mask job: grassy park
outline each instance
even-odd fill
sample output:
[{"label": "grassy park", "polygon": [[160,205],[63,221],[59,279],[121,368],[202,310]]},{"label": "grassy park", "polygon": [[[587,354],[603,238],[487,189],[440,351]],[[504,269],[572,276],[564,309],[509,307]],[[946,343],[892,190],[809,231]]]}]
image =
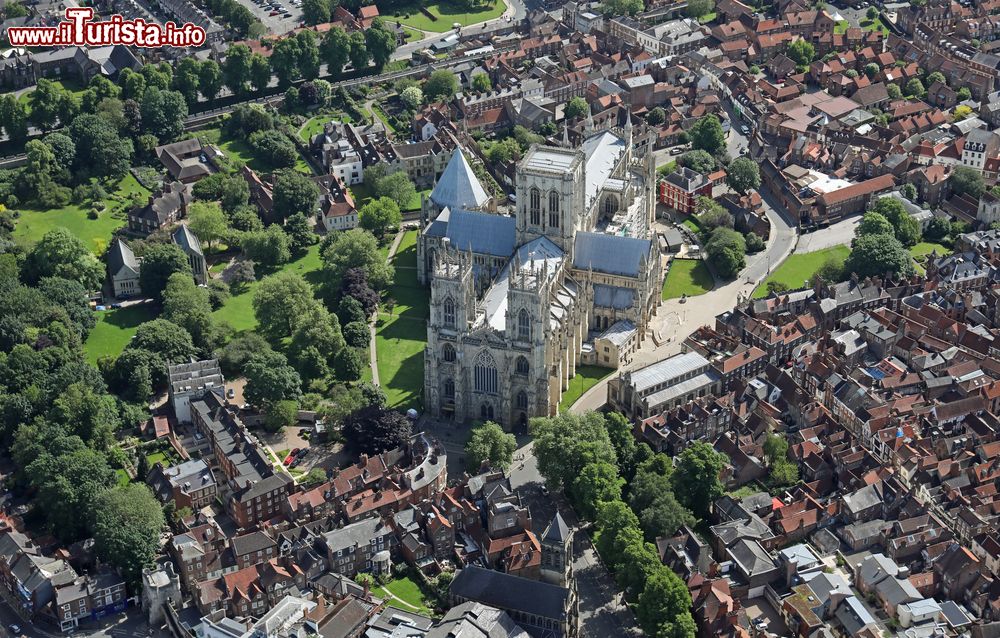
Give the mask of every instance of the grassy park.
[{"label": "grassy park", "polygon": [[101,254],[108,248],[114,231],[126,224],[125,210],[127,202],[132,193],[137,193],[145,199],[150,194],[130,173],[119,182],[115,190],[109,190],[109,197],[105,202],[106,208],[95,220],[88,217],[90,206],[86,204],[70,204],[64,207],[53,209],[41,209],[32,202],[18,208],[20,214],[13,235],[15,241],[26,247],[33,245],[52,229],[59,227],[65,228],[79,238],[96,254]]},{"label": "grassy park", "polygon": [[768,296],[767,283],[771,281],[777,281],[786,285],[792,290],[802,288],[805,284],[829,259],[833,258],[843,261],[848,255],[851,248],[842,245],[807,253],[792,254],[757,287],[753,294],[753,298],[763,298]]},{"label": "grassy park", "polygon": [[426,323],[429,316],[429,291],[417,282],[417,260],[416,247],[417,231],[406,231],[392,261],[396,271],[395,282],[386,295],[397,301],[390,314],[380,310],[376,327],[376,352],[380,384],[387,395],[389,406],[420,409],[422,402],[423,380],[423,351],[426,344]]},{"label": "grassy park", "polygon": [[691,259],[673,259],[663,283],[662,294],[662,300],[677,298],[684,296],[695,296],[710,291],[714,286],[714,278],[703,260]]},{"label": "grassy park", "polygon": [[376,587],[371,591],[376,597],[388,599],[388,605],[400,606],[407,611],[413,611],[423,614],[430,615],[430,611],[425,603],[423,594],[418,584],[408,576],[402,576],[393,579],[384,585]]},{"label": "grassy park", "polygon": [[[197,132],[197,137],[209,143],[216,144],[229,159],[245,164],[255,171],[262,172],[272,172],[275,167],[256,157],[247,142],[241,139],[230,137],[226,132],[219,128],[209,128]],[[298,171],[312,176],[312,171],[307,162],[299,155],[293,168]]]},{"label": "grassy park", "polygon": [[117,357],[128,344],[141,324],[156,317],[151,305],[145,304],[139,304],[117,309],[102,311],[97,314],[97,320],[95,326],[89,334],[84,344],[84,349],[88,362],[95,364],[102,357],[106,356]]},{"label": "grassy park", "polygon": [[[435,1],[423,3],[412,0],[404,0],[400,2],[386,3],[380,9],[384,18],[423,31],[441,33],[452,30],[455,23],[466,26],[496,19],[502,15],[507,7],[503,0],[497,0]],[[428,12],[421,11],[421,6]]]},{"label": "grassy park", "polygon": [[[230,297],[223,306],[213,312],[213,318],[220,321],[225,321],[237,331],[256,329],[257,322],[252,305],[253,296],[259,284],[259,279],[249,285],[241,292]],[[310,247],[306,253],[301,257],[284,265],[274,272],[294,272],[303,276],[315,286],[318,282],[317,274],[322,265],[318,243]]]}]

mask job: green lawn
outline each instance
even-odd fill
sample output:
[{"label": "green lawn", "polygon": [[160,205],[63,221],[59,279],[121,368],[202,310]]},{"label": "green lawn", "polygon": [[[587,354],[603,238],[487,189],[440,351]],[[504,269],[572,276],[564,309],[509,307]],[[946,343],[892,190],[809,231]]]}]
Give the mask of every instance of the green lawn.
[{"label": "green lawn", "polygon": [[701,232],[701,228],[700,224],[697,219],[693,216],[688,216],[681,224],[686,227],[693,232],[697,234]]},{"label": "green lawn", "polygon": [[[78,80],[72,79],[67,80],[55,80],[54,83],[62,87],[63,89],[68,91],[77,98],[80,99],[86,90],[86,87],[80,84]],[[28,105],[30,110],[30,101],[29,97],[33,91],[27,91],[19,96],[18,101]]]},{"label": "green lawn", "polygon": [[299,136],[302,141],[307,142],[314,136],[321,133],[326,123],[333,121],[337,121],[345,123],[351,122],[351,117],[346,114],[339,114],[330,114],[314,116],[307,121],[299,131]]},{"label": "green lawn", "polygon": [[563,394],[559,406],[560,413],[565,412],[588,390],[598,383],[600,380],[615,372],[611,369],[599,366],[588,365],[590,366],[578,366],[576,370],[576,374],[569,382],[569,387]]},{"label": "green lawn", "polygon": [[884,25],[879,17],[876,17],[876,19],[872,21],[867,20],[867,18],[861,20],[860,24],[863,30],[870,31],[881,31],[887,37],[889,33],[888,27]]},{"label": "green lawn", "polygon": [[846,32],[849,27],[849,22],[846,20],[842,20],[837,22],[834,26],[834,34],[842,34],[846,33]]},{"label": "green lawn", "polygon": [[98,312],[97,321],[84,344],[84,350],[88,361],[93,364],[97,363],[98,359],[104,356],[117,357],[128,344],[135,333],[139,325],[154,318],[155,314],[151,305],[147,304],[140,304],[113,310]]},{"label": "green lawn", "polygon": [[[196,136],[219,147],[228,158],[245,164],[255,171],[264,172],[272,172],[275,167],[255,156],[254,152],[244,140],[230,137],[221,128],[211,128],[197,131]],[[299,155],[293,168],[297,171],[307,174],[312,175],[312,171],[307,162]]]},{"label": "green lawn", "polygon": [[107,248],[115,231],[126,223],[124,212],[128,198],[132,193],[139,193],[144,198],[149,195],[149,191],[142,187],[130,173],[118,183],[117,189],[109,193],[109,197],[105,202],[106,210],[99,214],[98,219],[94,220],[88,218],[89,206],[72,204],[56,209],[40,209],[33,202],[18,208],[20,215],[12,235],[16,241],[23,246],[28,247],[40,240],[46,233],[57,227],[65,228],[78,237],[96,254],[102,254]]},{"label": "green lawn", "polygon": [[[430,611],[424,601],[423,593],[417,583],[409,577],[396,577],[385,585],[376,587],[371,591],[376,597],[388,599],[387,604],[402,608],[407,611],[414,611],[430,616]],[[399,604],[401,600],[405,604]],[[391,597],[395,596],[396,600]]]},{"label": "green lawn", "polygon": [[657,167],[657,173],[661,175],[668,175],[675,171],[677,167],[677,160],[672,160]]},{"label": "green lawn", "polygon": [[117,484],[120,488],[126,486],[130,483],[130,479],[128,473],[123,469],[116,469],[115,472]]},{"label": "green lawn", "polygon": [[921,241],[909,249],[910,254],[917,259],[926,256],[935,251],[940,256],[951,254],[952,251],[943,245],[938,243]]},{"label": "green lawn", "polygon": [[392,315],[380,311],[376,328],[376,356],[380,382],[392,407],[421,409],[423,386],[423,353],[426,342],[426,323],[429,316],[429,290],[417,282],[417,265],[416,242],[418,231],[405,231],[393,260],[396,271],[395,282],[386,295],[396,300]]},{"label": "green lawn", "polygon": [[678,298],[684,296],[696,296],[709,291],[714,287],[714,280],[704,261],[692,259],[674,259],[671,263],[668,273],[664,280],[662,295],[663,300]]},{"label": "green lawn", "polygon": [[147,463],[151,469],[156,463],[162,463],[164,468],[169,467],[171,464],[169,459],[164,452],[160,451],[152,454],[147,455]]},{"label": "green lawn", "polygon": [[[348,187],[358,209],[365,205],[373,196],[372,190],[368,184],[362,183]],[[414,195],[405,206],[400,209],[404,212],[415,211],[421,210],[421,196],[429,196],[433,189],[424,189],[426,190],[416,191]]]},{"label": "green lawn", "polygon": [[441,33],[451,30],[454,22],[465,26],[496,19],[503,14],[507,7],[503,0],[485,0],[481,2],[470,0],[466,3],[460,2],[433,1],[421,4],[437,20],[433,20],[419,10],[420,2],[403,0],[399,2],[385,3],[380,8],[383,18],[389,21],[397,21],[401,24],[425,31]]},{"label": "green lawn", "polygon": [[409,28],[404,27],[403,32],[405,37],[405,41],[408,42],[419,40],[423,38],[424,34],[419,31]]},{"label": "green lawn", "polygon": [[838,246],[813,252],[790,255],[753,293],[753,298],[762,298],[767,296],[766,284],[770,281],[780,281],[794,290],[802,288],[815,272],[831,258],[846,259],[850,251],[849,246]]},{"label": "green lawn", "polygon": [[707,24],[715,20],[717,16],[717,13],[713,11],[713,12],[708,13],[699,17],[698,20],[701,24]]},{"label": "green lawn", "polygon": [[[252,330],[256,328],[257,324],[252,305],[253,295],[259,285],[258,281],[251,284],[241,293],[231,296],[223,306],[213,312],[213,317],[217,320],[225,321],[237,331]],[[309,248],[304,256],[283,266],[275,272],[295,272],[301,275],[315,285],[317,284],[317,276],[322,264],[320,256],[319,245],[317,244]]]}]

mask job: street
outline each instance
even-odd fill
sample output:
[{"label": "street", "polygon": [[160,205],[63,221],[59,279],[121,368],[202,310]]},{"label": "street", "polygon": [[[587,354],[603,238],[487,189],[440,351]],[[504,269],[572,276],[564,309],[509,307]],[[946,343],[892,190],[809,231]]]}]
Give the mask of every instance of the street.
[{"label": "street", "polygon": [[[113,616],[103,619],[92,626],[82,626],[74,631],[72,635],[77,638],[166,638],[170,635],[164,631],[151,629],[142,610],[131,606],[125,614]],[[61,638],[66,635],[59,632],[55,627],[47,628],[35,623],[24,622],[15,614],[5,602],[0,601],[0,620],[2,627],[0,634],[3,638],[10,636],[9,627],[16,623],[20,628],[23,636],[30,638]]]}]

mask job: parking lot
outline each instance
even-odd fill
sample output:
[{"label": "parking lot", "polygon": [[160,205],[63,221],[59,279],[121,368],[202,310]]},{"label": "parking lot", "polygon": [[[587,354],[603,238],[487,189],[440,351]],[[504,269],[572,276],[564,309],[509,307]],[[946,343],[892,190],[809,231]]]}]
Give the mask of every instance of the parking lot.
[{"label": "parking lot", "polygon": [[302,18],[301,0],[238,0],[245,6],[250,9],[252,13],[262,21],[270,34],[280,35],[286,33],[299,26]]}]

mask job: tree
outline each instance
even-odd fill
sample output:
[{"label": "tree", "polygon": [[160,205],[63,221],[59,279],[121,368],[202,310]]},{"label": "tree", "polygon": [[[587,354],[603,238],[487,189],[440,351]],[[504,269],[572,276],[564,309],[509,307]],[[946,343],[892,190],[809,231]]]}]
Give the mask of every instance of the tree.
[{"label": "tree", "polygon": [[439,69],[431,73],[426,81],[423,88],[423,93],[429,102],[448,101],[453,98],[458,89],[458,79],[452,72],[446,69]]},{"label": "tree", "polygon": [[342,331],[344,339],[349,346],[356,348],[363,348],[368,346],[370,339],[369,329],[365,323],[358,321],[354,321],[343,326]]},{"label": "tree", "polygon": [[895,100],[899,100],[902,96],[902,92],[898,85],[899,84],[890,83],[886,85],[887,93],[890,99]]},{"label": "tree", "polygon": [[150,89],[145,92],[140,103],[140,111],[144,130],[156,136],[162,143],[171,142],[178,138],[183,131],[183,123],[188,114],[187,104],[183,95],[175,91]]},{"label": "tree", "polygon": [[[250,136],[248,142],[258,156],[272,166],[279,168],[291,168],[297,160],[297,152],[293,143],[280,131],[273,129],[255,132]],[[279,210],[276,205],[275,210]]]},{"label": "tree", "polygon": [[599,533],[594,540],[594,544],[605,563],[611,566],[619,565],[622,561],[622,550],[625,538],[631,531],[639,531],[639,521],[634,512],[623,502],[619,500],[601,502],[597,507],[597,515],[595,521]]},{"label": "tree", "polygon": [[901,201],[895,198],[881,197],[872,205],[871,210],[884,216],[893,228],[895,236],[904,246],[913,246],[919,241],[921,234],[921,229],[919,224],[906,210]]},{"label": "tree", "polygon": [[894,235],[893,227],[883,215],[877,212],[871,211],[865,213],[855,231],[855,236],[883,234]]},{"label": "tree", "polygon": [[129,343],[128,348],[143,350],[159,355],[167,363],[180,363],[189,361],[196,352],[190,333],[180,326],[166,319],[158,318],[142,324],[137,328],[135,335]]},{"label": "tree", "polygon": [[905,94],[909,97],[923,97],[926,93],[924,85],[919,78],[913,77],[905,84]]},{"label": "tree", "polygon": [[345,273],[352,268],[363,268],[367,273],[369,282],[374,289],[384,289],[392,283],[395,271],[378,251],[378,244],[374,236],[364,229],[357,228],[334,235],[332,240],[323,248],[321,253],[325,280],[333,290],[339,290]]},{"label": "tree", "polygon": [[34,245],[27,255],[23,269],[23,273],[29,283],[37,282],[46,277],[59,277],[78,282],[90,290],[98,288],[104,276],[103,269],[99,261],[80,239],[64,227],[57,227],[45,233],[38,243]]},{"label": "tree", "polygon": [[724,277],[731,278],[735,277],[745,266],[746,243],[742,235],[730,228],[720,227],[714,230],[705,246],[706,253],[710,262],[719,274]]},{"label": "tree", "polygon": [[244,374],[247,380],[244,392],[245,399],[252,405],[262,407],[286,400],[297,400],[301,395],[301,379],[298,373],[291,367],[283,354],[269,350],[252,355],[244,364]]},{"label": "tree", "polygon": [[735,221],[733,216],[721,205],[714,200],[708,197],[700,196],[696,201],[696,215],[699,223],[708,234],[716,228],[722,227],[733,228]]},{"label": "tree", "polygon": [[103,176],[111,178],[120,178],[127,172],[130,166],[134,149],[131,140],[122,138],[114,127],[102,117],[92,114],[82,114],[74,119],[70,125],[70,136],[75,146],[77,154],[75,165],[78,176]]},{"label": "tree", "polygon": [[939,71],[933,71],[927,75],[925,83],[928,87],[936,83],[940,83],[947,86],[947,82],[944,74]]},{"label": "tree", "polygon": [[829,283],[836,283],[844,280],[844,269],[845,259],[835,256],[829,256],[816,272],[815,276]]},{"label": "tree", "polygon": [[331,14],[331,8],[329,0],[304,0],[302,6],[302,19],[308,26],[329,22]]},{"label": "tree", "polygon": [[163,293],[163,317],[185,329],[191,336],[193,343],[208,352],[214,346],[216,337],[213,330],[212,309],[209,291],[196,285],[192,277],[188,273],[178,272],[170,276]]},{"label": "tree", "polygon": [[222,66],[222,75],[225,85],[235,94],[239,96],[246,94],[247,84],[250,78],[250,62],[252,53],[249,47],[239,43],[229,48]]},{"label": "tree", "polygon": [[187,256],[181,248],[174,244],[153,244],[148,247],[143,255],[142,269],[140,269],[139,280],[140,287],[144,294],[159,301],[168,279],[173,274],[179,272],[191,275],[191,267]]},{"label": "tree", "polygon": [[[298,55],[296,62],[298,73],[307,80],[314,80],[319,76],[320,60],[318,37],[314,31],[306,29],[298,32],[294,37],[298,47]],[[311,83],[303,84],[302,88],[313,88]],[[313,93],[308,104],[316,97]]]},{"label": "tree", "polygon": [[228,235],[228,228],[227,219],[219,204],[206,202],[193,202],[189,207],[189,228],[199,239],[204,241],[211,246]]},{"label": "tree", "polygon": [[282,400],[266,406],[266,413],[264,423],[266,430],[270,432],[277,432],[286,427],[290,427],[294,425],[298,422],[298,402],[294,400]]},{"label": "tree", "polygon": [[205,60],[201,62],[199,69],[199,89],[201,93],[209,102],[214,101],[220,91],[223,84],[223,73],[217,62],[213,60]]},{"label": "tree", "polygon": [[869,63],[864,66],[863,70],[866,76],[870,79],[874,79],[879,72],[881,67],[875,63]]},{"label": "tree", "polygon": [[352,68],[356,70],[362,70],[368,67],[370,62],[370,55],[363,33],[359,31],[352,31],[348,37],[349,45],[349,58]]},{"label": "tree", "polygon": [[28,100],[30,107],[30,121],[45,132],[54,128],[59,118],[60,109],[67,98],[64,89],[55,81],[39,77],[35,89],[29,93]]},{"label": "tree", "polygon": [[751,232],[745,235],[745,240],[747,253],[753,254],[764,250],[766,246],[765,240],[755,233]]},{"label": "tree", "polygon": [[235,290],[244,290],[247,285],[255,281],[256,275],[253,261],[244,259],[239,260],[228,269],[229,280],[232,288]]},{"label": "tree", "polygon": [[0,124],[8,136],[13,141],[20,142],[27,138],[28,132],[28,124],[29,118],[27,105],[23,102],[19,100],[12,94],[8,93],[0,98]]},{"label": "tree", "polygon": [[334,356],[333,367],[335,375],[339,380],[349,382],[356,381],[361,378],[366,362],[355,348],[343,348]]},{"label": "tree", "polygon": [[789,43],[786,52],[787,56],[800,66],[807,65],[811,63],[815,57],[815,47],[808,41],[800,38]]},{"label": "tree", "polygon": [[400,101],[409,109],[414,110],[418,109],[423,102],[424,97],[423,92],[419,86],[409,86],[402,90],[399,94]]},{"label": "tree", "polygon": [[947,218],[934,216],[930,221],[924,233],[924,237],[927,241],[934,242],[939,242],[946,238],[951,233],[951,226]]},{"label": "tree", "polygon": [[135,587],[140,581],[143,568],[151,565],[159,547],[159,536],[164,524],[164,516],[159,503],[145,484],[133,483],[128,485],[105,491],[93,502],[93,520],[92,527],[96,553],[102,560],[119,569],[122,575],[131,586]]},{"label": "tree", "polygon": [[233,377],[243,376],[245,365],[251,358],[259,353],[265,353],[271,351],[270,344],[260,335],[255,332],[241,332],[236,335],[223,347],[214,353],[224,374]]},{"label": "tree", "polygon": [[[200,63],[195,57],[184,57],[179,60],[175,68],[171,83],[171,89],[181,94],[189,107],[196,105],[198,100]],[[103,76],[95,76],[96,79]]]},{"label": "tree", "polygon": [[658,638],[694,638],[697,634],[696,626],[690,612],[691,606],[691,598],[686,584],[669,567],[659,566],[647,580],[636,607],[636,618],[646,634]]},{"label": "tree", "polygon": [[341,27],[333,27],[325,34],[320,47],[321,58],[326,62],[328,73],[335,78],[340,76],[350,57],[350,38]]},{"label": "tree", "polygon": [[953,116],[953,120],[957,122],[966,119],[972,115],[972,108],[967,105],[961,104],[956,106],[952,114]]},{"label": "tree", "polygon": [[678,502],[672,491],[667,491],[660,494],[645,508],[639,512],[640,524],[647,540],[654,540],[661,537],[674,535],[684,525],[694,525],[696,521],[694,515]]},{"label": "tree", "polygon": [[416,195],[416,188],[405,171],[396,171],[377,180],[374,185],[373,194],[375,198],[388,198],[394,202],[400,210],[404,209]]},{"label": "tree", "polygon": [[634,16],[645,8],[643,0],[603,0],[600,9],[603,15],[607,17],[625,15]]},{"label": "tree", "polygon": [[703,150],[693,150],[684,153],[678,158],[677,163],[682,166],[703,174],[707,174],[713,171],[716,165],[716,161],[710,153]]},{"label": "tree", "polygon": [[263,279],[258,286],[253,299],[253,309],[259,325],[259,331],[274,343],[290,335],[300,320],[308,314],[317,303],[311,287],[300,274],[292,272],[281,272]]},{"label": "tree", "polygon": [[712,13],[715,4],[713,0],[689,0],[687,7],[686,14],[689,18],[697,19]]},{"label": "tree", "polygon": [[913,273],[912,259],[909,253],[895,237],[890,235],[866,235],[857,238],[844,265],[846,272],[855,274],[860,278],[875,276],[883,276],[887,274],[908,276]]},{"label": "tree", "polygon": [[[472,429],[465,447],[466,465],[470,472],[474,474],[479,472],[484,463],[488,464],[492,469],[506,472],[513,462],[513,455],[517,447],[516,439],[513,434],[507,433],[498,424],[488,421]],[[367,338],[367,329],[365,333]]]},{"label": "tree", "polygon": [[900,189],[900,193],[904,198],[913,203],[919,203],[919,197],[917,189],[915,185],[911,183],[905,183]]},{"label": "tree", "polygon": [[342,429],[342,433],[349,449],[356,454],[363,453],[373,455],[401,446],[409,440],[412,434],[412,426],[409,420],[400,412],[376,406],[369,406],[355,411],[345,419]]},{"label": "tree", "polygon": [[478,93],[489,93],[492,89],[492,82],[489,75],[485,73],[480,73],[472,77],[471,88]]},{"label": "tree", "polygon": [[567,120],[572,120],[584,117],[590,113],[590,108],[586,101],[581,97],[577,96],[570,99],[567,103],[564,109],[564,115]]},{"label": "tree", "polygon": [[746,195],[749,191],[758,189],[761,182],[759,169],[757,163],[747,157],[738,157],[731,162],[727,168],[727,184],[741,195]]},{"label": "tree", "polygon": [[682,451],[673,478],[673,483],[677,500],[700,518],[706,518],[712,504],[725,492],[720,477],[722,471],[728,462],[727,456],[717,452],[710,445],[701,441],[696,441]]},{"label": "tree", "polygon": [[615,451],[610,441],[603,415],[596,412],[589,412],[583,415],[564,413],[555,417],[537,418],[530,421],[530,429],[534,439],[534,451],[539,471],[549,485],[554,488],[570,486],[588,463],[605,462],[615,466],[617,460]]},{"label": "tree", "polygon": [[579,474],[572,481],[570,493],[578,510],[583,517],[590,519],[596,517],[598,505],[602,502],[620,500],[625,481],[619,475],[616,465],[606,462],[593,462],[584,466]]},{"label": "tree", "polygon": [[240,237],[240,243],[244,256],[255,263],[268,267],[273,267],[287,262],[291,258],[290,239],[280,226],[272,225],[263,230],[247,232]]},{"label": "tree", "polygon": [[309,247],[315,243],[316,235],[312,227],[310,219],[304,214],[300,212],[289,217],[284,228],[288,236],[291,252],[296,255],[302,255]]},{"label": "tree", "polygon": [[489,161],[494,164],[508,163],[518,159],[521,155],[521,145],[513,138],[506,138],[490,145],[486,151],[486,156]]},{"label": "tree", "polygon": [[963,102],[971,99],[971,92],[969,88],[964,86],[959,88],[957,92],[957,97],[960,102]]},{"label": "tree", "polygon": [[254,91],[261,92],[265,90],[270,83],[273,76],[270,64],[267,59],[259,53],[252,53],[249,64],[249,82]]},{"label": "tree", "polygon": [[374,19],[371,24],[365,31],[365,38],[366,44],[376,70],[381,71],[390,60],[393,53],[396,49],[397,40],[395,32],[387,27],[383,19],[379,17]]},{"label": "tree", "polygon": [[966,194],[974,198],[979,198],[985,188],[983,178],[981,173],[973,168],[959,165],[955,166],[949,179],[950,185],[954,194]]},{"label": "tree", "polygon": [[701,118],[689,131],[689,135],[692,141],[692,148],[702,150],[714,156],[725,149],[725,135],[722,129],[721,123],[716,115],[710,114]]},{"label": "tree", "polygon": [[382,237],[390,229],[399,226],[401,219],[399,207],[395,201],[387,197],[382,197],[378,199],[370,201],[361,208],[358,214],[358,219],[360,227],[372,233],[377,237]]},{"label": "tree", "polygon": [[274,210],[276,215],[282,220],[293,215],[300,213],[309,218],[313,217],[315,213],[319,196],[319,189],[313,180],[297,171],[288,170],[278,173],[273,192]]},{"label": "tree", "polygon": [[646,120],[649,125],[654,126],[658,126],[664,123],[666,118],[665,110],[661,107],[655,107],[647,113]]}]

